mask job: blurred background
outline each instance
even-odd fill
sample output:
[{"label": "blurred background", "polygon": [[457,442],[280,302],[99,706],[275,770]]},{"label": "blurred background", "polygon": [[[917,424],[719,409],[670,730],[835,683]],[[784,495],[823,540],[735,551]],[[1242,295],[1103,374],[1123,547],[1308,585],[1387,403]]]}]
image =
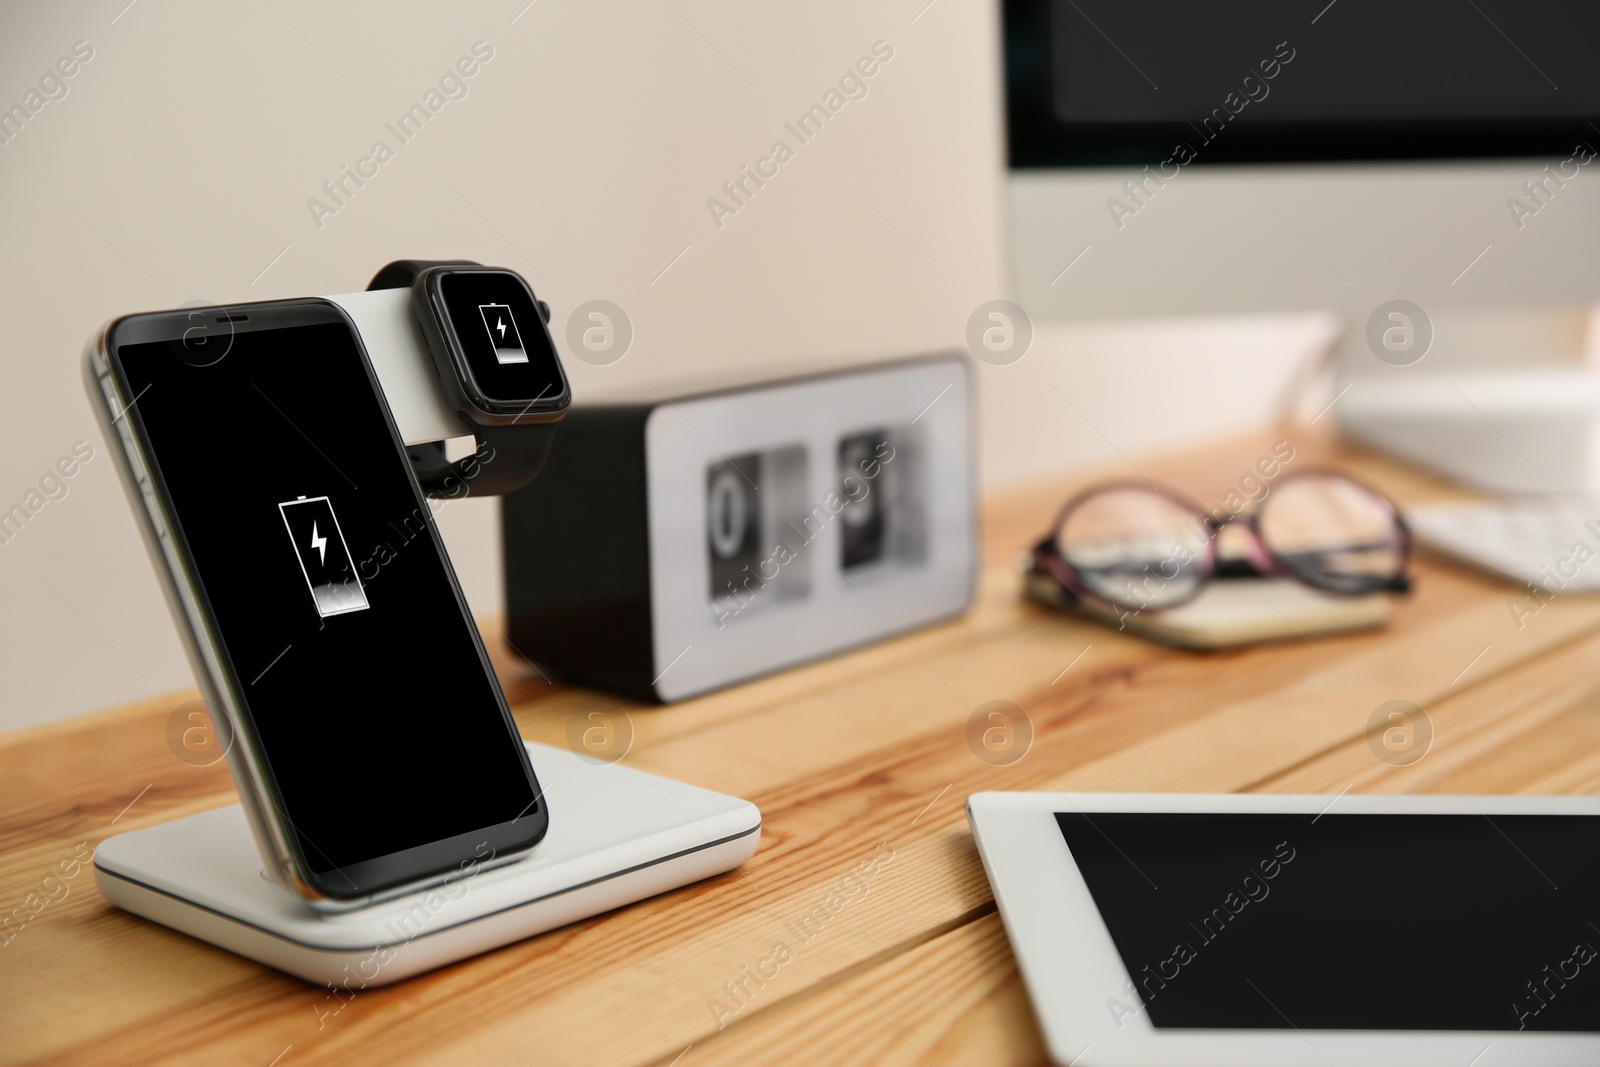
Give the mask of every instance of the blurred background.
[{"label": "blurred background", "polygon": [[[239,5],[111,0],[83,5],[0,4],[0,274],[0,511],[23,502],[58,461],[86,441],[94,456],[0,546],[0,731],[189,687],[189,672],[79,380],[83,343],[108,318],[143,309],[351,292],[392,258],[468,258],[520,270],[551,305],[558,344],[570,310],[597,298],[622,308],[635,337],[624,358],[601,367],[563,352],[578,401],[703,372],[966,348],[973,315],[996,298],[1020,302],[1033,338],[1021,357],[975,362],[983,491],[1267,423],[1292,405],[1307,414],[1393,394],[1360,387],[1405,363],[1374,358],[1367,320],[1394,299],[1426,308],[1428,369],[1585,365],[1590,301],[1600,294],[1592,248],[1600,202],[1586,159],[1548,179],[1596,95],[1581,36],[1536,15],[1515,30],[1538,63],[1501,31],[1517,10],[1501,3],[1385,24],[1329,4],[1159,5],[1163,19],[1197,19],[1164,53],[1139,27],[1148,5],[942,0],[742,5],[716,0],[523,0],[443,6],[265,0]],[[496,500],[448,505],[439,519],[475,613],[502,611]],[[1318,112],[1319,89],[1363,83],[1358,49],[1387,42],[1436,99],[1375,80],[1372,109],[1412,99],[1412,136],[1375,146],[1360,93],[1336,93],[1347,114]],[[1479,72],[1495,112],[1427,66],[1441,40]],[[793,151],[759,187],[745,176],[783,140]],[[827,123],[802,141],[789,128],[820,102]],[[1172,137],[1178,115],[1214,113],[1217,123]],[[1550,120],[1521,142],[1506,132],[1535,111]],[[1578,378],[1555,376],[1531,389],[1572,390]],[[427,116],[420,129],[396,130],[416,104]],[[1057,101],[1060,62],[1079,80]],[[1565,91],[1559,116],[1538,94]]]}]

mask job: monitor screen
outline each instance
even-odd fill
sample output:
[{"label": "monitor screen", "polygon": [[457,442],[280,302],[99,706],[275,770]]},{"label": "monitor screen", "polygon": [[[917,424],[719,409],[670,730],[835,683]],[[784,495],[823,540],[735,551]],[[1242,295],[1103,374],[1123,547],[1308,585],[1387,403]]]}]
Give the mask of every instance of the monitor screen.
[{"label": "monitor screen", "polygon": [[1593,62],[1592,43],[1600,39],[1600,7],[1564,0],[1447,2],[1436,0],[1381,5],[1345,0],[1204,2],[1157,0],[1132,5],[1111,0],[1007,0],[1006,11],[1008,105],[1013,166],[1141,163],[1166,159],[1180,142],[1201,162],[1467,157],[1569,153],[1579,140],[1600,141],[1590,118],[1600,114],[1600,65]]}]

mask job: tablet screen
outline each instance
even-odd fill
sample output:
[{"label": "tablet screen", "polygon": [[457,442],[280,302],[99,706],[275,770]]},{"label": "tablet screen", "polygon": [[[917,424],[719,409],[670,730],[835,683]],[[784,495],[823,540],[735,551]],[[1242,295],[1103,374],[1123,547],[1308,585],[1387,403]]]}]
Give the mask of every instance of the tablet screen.
[{"label": "tablet screen", "polygon": [[1292,814],[1057,813],[1057,821],[1136,989],[1108,991],[1108,1000],[1147,1014],[1156,1028],[1600,1031],[1600,816]]}]

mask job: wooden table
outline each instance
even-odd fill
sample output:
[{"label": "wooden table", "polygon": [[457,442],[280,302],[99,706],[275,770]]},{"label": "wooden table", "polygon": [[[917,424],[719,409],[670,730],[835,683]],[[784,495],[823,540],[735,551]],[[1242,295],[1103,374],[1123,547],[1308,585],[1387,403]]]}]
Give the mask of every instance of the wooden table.
[{"label": "wooden table", "polygon": [[[1514,588],[1421,558],[1417,589],[1385,631],[1208,655],[1168,650],[1019,601],[1015,561],[1070,489],[1088,476],[986,501],[981,591],[967,618],[670,708],[627,707],[638,736],[628,764],[754,800],[766,816],[761,850],[739,871],[384,989],[361,991],[349,1000],[109,908],[83,865],[72,878],[48,875],[107,836],[233,802],[223,767],[190,767],[166,743],[168,720],[190,692],[0,738],[0,916],[21,905],[29,918],[0,935],[0,1060],[35,1063],[459,1063],[706,1066],[733,1062],[1041,1064],[1040,1039],[963,815],[963,798],[977,790],[1572,793],[1600,791],[1600,599],[1561,595],[1517,626]],[[546,683],[489,630],[499,668],[525,737],[561,745],[569,716],[620,707],[615,697]],[[1217,503],[1272,443],[1269,435],[1139,464],[1143,472]],[[1423,705],[1436,733],[1426,758],[1403,768],[1376,759],[1364,735],[1372,711],[1392,698]],[[1025,708],[1036,734],[1031,750],[1013,766],[990,766],[969,749],[965,726],[976,708],[998,698]],[[1450,495],[1446,487],[1393,464],[1301,435],[1290,471],[1329,461],[1349,466],[1406,503]],[[829,913],[809,942],[795,944],[790,921],[823,905],[843,877],[874,852],[883,857],[865,894]],[[728,992],[781,941],[794,955],[771,980]]]}]

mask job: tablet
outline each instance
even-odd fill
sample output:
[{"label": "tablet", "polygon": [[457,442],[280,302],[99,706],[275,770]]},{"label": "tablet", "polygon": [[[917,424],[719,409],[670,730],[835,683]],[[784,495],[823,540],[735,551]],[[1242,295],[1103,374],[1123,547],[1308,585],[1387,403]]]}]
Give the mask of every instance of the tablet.
[{"label": "tablet", "polygon": [[968,799],[967,816],[1052,1060],[1062,1066],[1248,1067],[1248,1065],[1493,1067],[1600,1063],[1600,798],[978,793]]}]

